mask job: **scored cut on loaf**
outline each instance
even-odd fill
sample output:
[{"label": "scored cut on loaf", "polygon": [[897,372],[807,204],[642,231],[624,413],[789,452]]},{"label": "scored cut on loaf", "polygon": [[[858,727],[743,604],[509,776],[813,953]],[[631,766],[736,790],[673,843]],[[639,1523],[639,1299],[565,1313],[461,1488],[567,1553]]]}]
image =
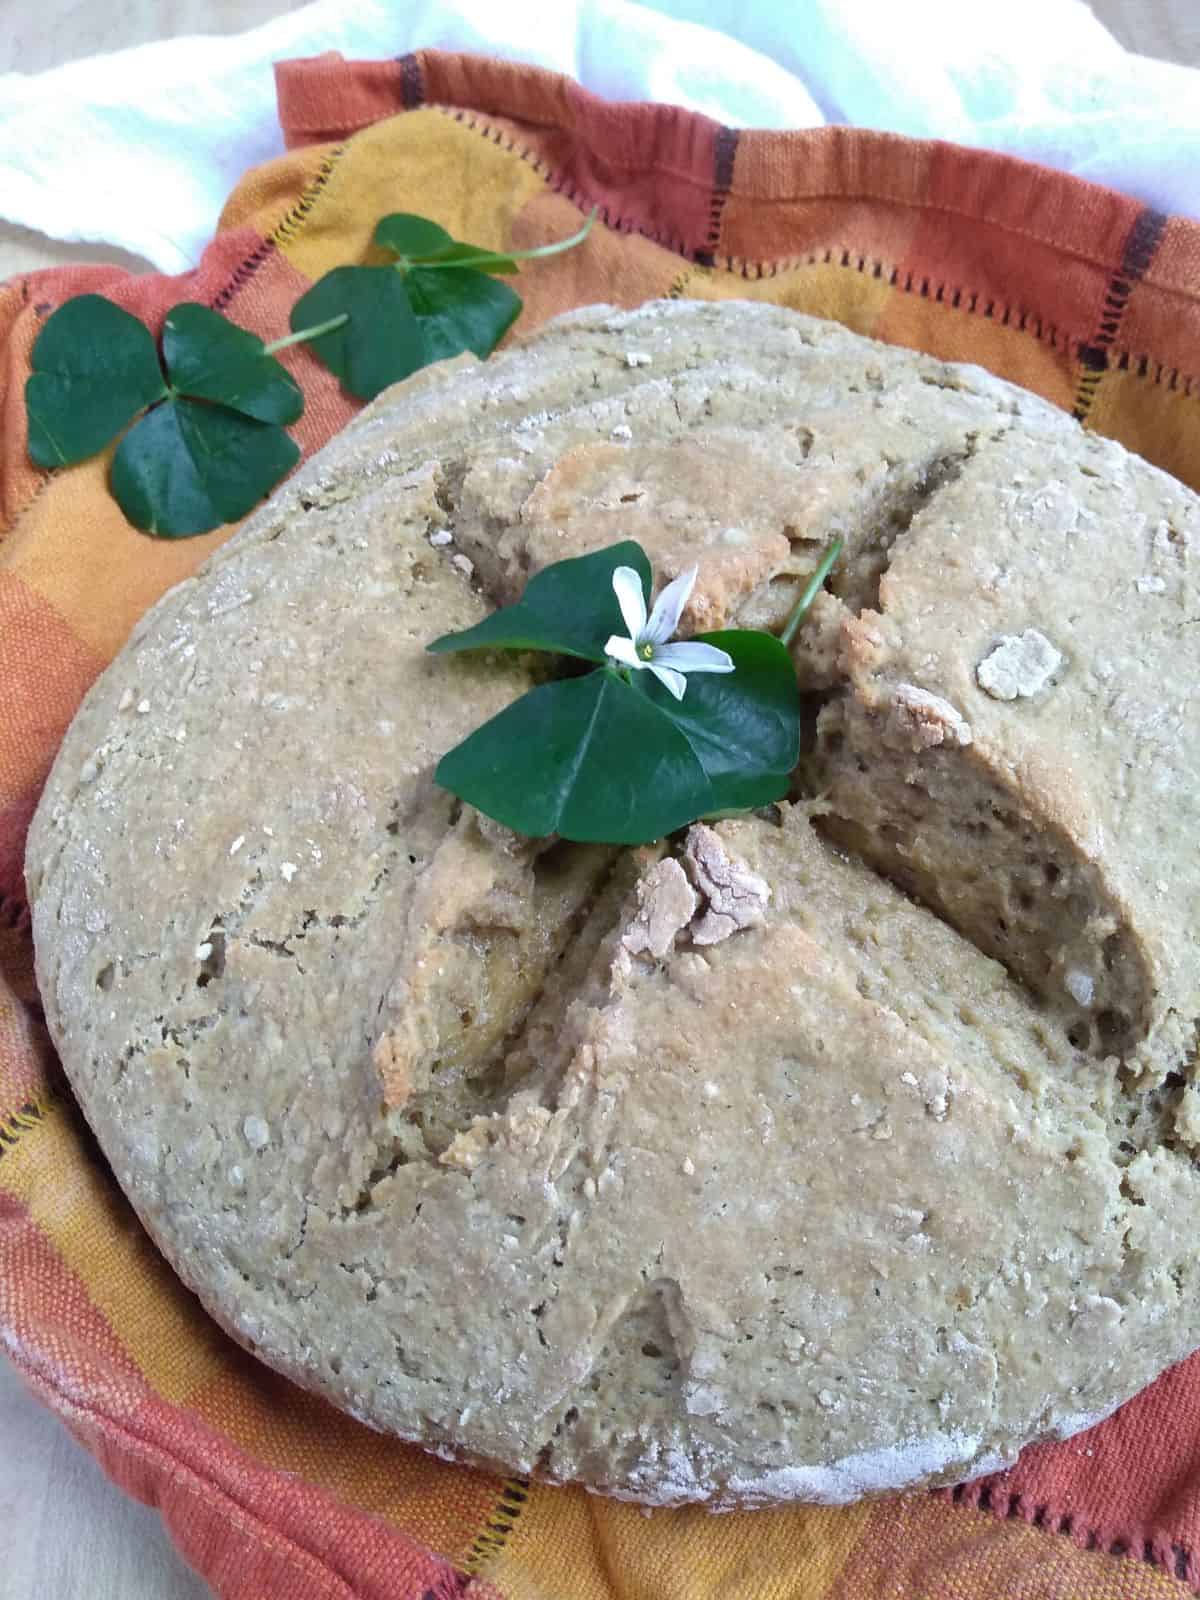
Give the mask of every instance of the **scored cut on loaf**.
[{"label": "scored cut on loaf", "polygon": [[[1087,1427],[1200,1342],[1191,1244],[1200,1221],[1196,823],[1200,501],[1172,479],[1016,387],[773,306],[676,302],[572,312],[488,363],[448,362],[383,395],[293,477],[201,570],[150,611],[72,723],[30,833],[27,867],[45,1015],[80,1104],[149,1233],[219,1322],[272,1366],[371,1423],[446,1454],[657,1504],[831,1501],[994,1470],[1027,1442]],[[799,683],[818,714],[787,804],[636,850],[519,839],[433,785],[437,759],[546,672],[544,657],[425,654],[434,636],[473,625],[547,563],[635,537],[661,582],[699,564],[683,633],[729,625],[779,627],[835,534],[847,548],[794,645]]]}]

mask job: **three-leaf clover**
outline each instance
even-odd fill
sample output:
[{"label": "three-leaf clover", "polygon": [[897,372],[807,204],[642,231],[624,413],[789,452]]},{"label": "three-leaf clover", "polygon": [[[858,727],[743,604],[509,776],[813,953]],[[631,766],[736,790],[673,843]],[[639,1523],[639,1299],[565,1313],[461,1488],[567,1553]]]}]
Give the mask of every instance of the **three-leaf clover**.
[{"label": "three-leaf clover", "polygon": [[125,515],[139,528],[168,537],[190,536],[241,517],[263,497],[297,461],[300,449],[282,429],[301,415],[304,399],[297,384],[258,338],[200,304],[181,303],[168,312],[162,333],[162,364],[152,335],[140,321],[100,295],[87,294],[68,301],[48,319],[34,344],[26,395],[29,453],[36,465],[49,468],[74,464],[104,448],[125,429],[111,468],[111,488]]},{"label": "three-leaf clover", "polygon": [[[439,784],[521,834],[617,844],[640,844],[674,831],[704,815],[765,805],[783,797],[799,755],[800,701],[794,667],[782,641],[762,631],[731,629],[700,637],[709,670],[688,681],[682,698],[650,672],[634,672],[608,649],[624,620],[613,578],[625,568],[640,580],[643,617],[651,583],[650,564],[640,546],[630,540],[593,554],[554,564],[533,577],[520,601],[495,612],[471,630],[441,637],[428,647],[438,653],[483,647],[551,651],[597,663],[593,672],[540,685],[515,701],[442,758],[434,775]],[[712,672],[716,655],[731,664]]]},{"label": "three-leaf clover", "polygon": [[29,455],[36,465],[50,469],[75,464],[103,449],[125,431],[111,468],[110,487],[128,519],[146,532],[184,538],[240,518],[290,471],[300,451],[283,429],[302,415],[304,395],[273,355],[285,347],[308,341],[350,392],[365,399],[432,362],[470,350],[482,358],[490,354],[522,308],[519,296],[493,276],[515,273],[519,261],[557,254],[587,237],[596,209],[572,237],[530,250],[503,253],[455,240],[440,224],[400,212],[379,221],[375,240],[398,258],[389,267],[335,267],[292,308],[292,333],[269,344],[203,306],[184,302],[168,312],[162,336],[162,363],[150,332],[135,318],[98,294],[75,296],[49,318],[34,345],[26,398]]},{"label": "three-leaf clover", "polygon": [[587,236],[596,212],[569,238],[529,250],[503,254],[456,240],[437,224],[418,216],[399,212],[380,219],[373,240],[397,258],[384,266],[338,266],[324,276],[293,307],[290,326],[301,333],[312,324],[336,324],[311,340],[315,352],[351,394],[366,400],[428,364],[469,351],[482,359],[491,353],[520,313],[522,301],[515,291],[492,275],[516,273],[518,261],[548,256],[571,248]]}]

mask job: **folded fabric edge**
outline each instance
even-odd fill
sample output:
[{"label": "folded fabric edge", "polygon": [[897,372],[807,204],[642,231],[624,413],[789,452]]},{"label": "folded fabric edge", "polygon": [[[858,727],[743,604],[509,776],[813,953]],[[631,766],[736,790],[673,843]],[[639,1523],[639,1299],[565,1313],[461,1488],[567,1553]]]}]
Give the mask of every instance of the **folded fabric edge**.
[{"label": "folded fabric edge", "polygon": [[[545,136],[560,131],[600,163],[629,177],[660,175],[667,164],[673,178],[724,188],[759,207],[873,201],[939,212],[1005,229],[1107,271],[1119,268],[1134,219],[1149,208],[1129,195],[1022,158],[942,141],[839,126],[782,132],[725,128],[699,113],[650,102],[607,102],[557,72],[478,55],[425,49],[391,61],[351,62],[335,52],[275,64],[279,116],[287,148],[342,138],[374,121],[423,106],[497,117]],[[717,254],[729,268],[774,264],[783,258],[761,255],[744,217],[735,223],[726,216]],[[1194,276],[1158,265],[1155,285],[1200,303],[1200,285]],[[712,244],[681,224],[681,253],[704,264]],[[1200,224],[1177,219],[1177,226],[1193,231],[1200,251]]]},{"label": "folded fabric edge", "polygon": [[[175,1451],[142,1436],[125,1421],[95,1403],[71,1394],[5,1340],[6,1355],[33,1393],[75,1434],[87,1434],[87,1447],[122,1491],[159,1512],[174,1542],[191,1566],[208,1580],[220,1575],[205,1553],[220,1546],[217,1530],[233,1525],[254,1541],[266,1562],[284,1568],[275,1575],[283,1583],[286,1575],[322,1583],[320,1591],[304,1588],[305,1600],[502,1600],[492,1584],[463,1571],[431,1550],[420,1554],[442,1571],[424,1575],[407,1596],[372,1584],[365,1589],[312,1548],[301,1543],[276,1521],[269,1521],[237,1499],[223,1483]],[[154,1475],[158,1495],[142,1492],[131,1466],[142,1464]],[[188,1522],[183,1507],[173,1504],[180,1492],[209,1526],[198,1530]],[[232,1600],[266,1600],[261,1592],[241,1588],[218,1591]],[[387,1539],[403,1538],[416,1549],[416,1543],[373,1517]],[[370,1515],[348,1506],[346,1513],[360,1519]],[[125,1459],[114,1460],[112,1441]],[[298,1592],[282,1586],[279,1595]]]}]

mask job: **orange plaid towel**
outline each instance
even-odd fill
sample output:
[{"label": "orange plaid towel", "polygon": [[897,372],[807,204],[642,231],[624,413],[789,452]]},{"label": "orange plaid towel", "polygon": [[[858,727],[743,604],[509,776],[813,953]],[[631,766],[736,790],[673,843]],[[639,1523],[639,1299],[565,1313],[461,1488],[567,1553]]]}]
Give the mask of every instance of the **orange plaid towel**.
[{"label": "orange plaid towel", "polygon": [[[181,297],[213,304],[267,339],[284,334],[292,301],[329,267],[362,259],[376,217],[401,208],[433,216],[457,236],[504,249],[568,234],[593,201],[604,219],[585,247],[523,272],[524,329],[578,303],[672,296],[765,298],[842,321],[859,332],[984,366],[1041,394],[1200,487],[1200,225],[1158,215],[1130,199],[1006,157],[850,130],[741,134],[666,106],[602,104],[561,78],[492,61],[423,52],[396,62],[348,64],[332,56],[279,69],[281,115],[293,153],[247,176],[229,200],[218,235],[196,271],[176,280],[89,267],[42,272],[0,288],[0,1325],[5,1347],[37,1391],[126,1490],[159,1507],[180,1547],[220,1594],[238,1599],[713,1600],[1118,1600],[1185,1594],[1200,1585],[1200,1356],[1180,1365],[1106,1423],[1068,1443],[1029,1450],[1013,1470],[951,1493],[918,1494],[835,1509],[800,1507],[713,1517],[698,1509],[658,1512],[451,1466],[357,1424],[263,1368],[218,1332],[150,1247],[65,1093],[37,1008],[21,868],[25,829],[57,744],[83,693],[154,598],[196,566],[231,530],[184,542],[152,541],[129,528],[103,488],[106,460],[45,477],[26,458],[22,393],[40,320],[71,294],[99,290],[155,326]],[[349,419],[355,407],[305,348],[284,355],[308,396],[297,436],[309,452]]]}]

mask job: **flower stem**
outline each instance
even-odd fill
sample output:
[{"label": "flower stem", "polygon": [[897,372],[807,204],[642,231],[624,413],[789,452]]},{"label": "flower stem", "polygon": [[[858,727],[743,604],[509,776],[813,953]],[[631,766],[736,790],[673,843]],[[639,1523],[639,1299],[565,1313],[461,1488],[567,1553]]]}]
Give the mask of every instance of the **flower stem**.
[{"label": "flower stem", "polygon": [[303,342],[309,341],[342,326],[349,321],[349,313],[342,313],[326,321],[308,328],[298,330],[289,335],[265,345],[263,354],[272,355],[279,351]]},{"label": "flower stem", "polygon": [[806,614],[824,583],[844,546],[844,539],[838,535],[824,552],[803,593],[789,617],[785,626],[779,637],[785,647],[790,647]]}]

